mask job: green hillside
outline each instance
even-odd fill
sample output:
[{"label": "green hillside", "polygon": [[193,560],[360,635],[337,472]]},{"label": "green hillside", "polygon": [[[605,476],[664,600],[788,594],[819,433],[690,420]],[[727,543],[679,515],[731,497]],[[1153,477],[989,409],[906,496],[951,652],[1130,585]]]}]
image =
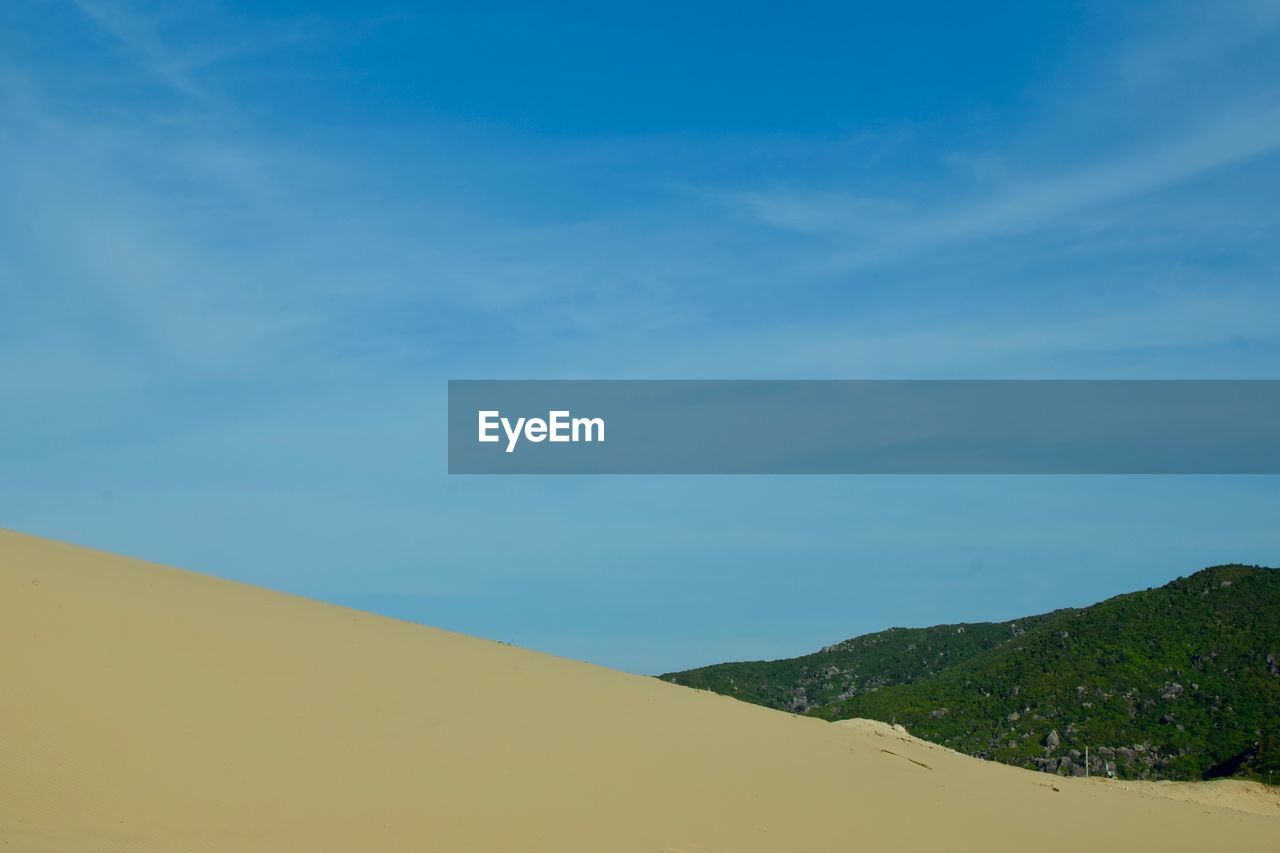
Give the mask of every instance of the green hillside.
[{"label": "green hillside", "polygon": [[1012,638],[1048,617],[1041,616],[1005,623],[971,623],[918,628],[895,628],[850,639],[808,655],[789,659],[718,664],[691,670],[660,675],[661,679],[691,687],[709,690],[777,709],[801,713],[885,686],[908,684],[938,673]]},{"label": "green hillside", "polygon": [[977,756],[1064,774],[1083,774],[1085,746],[1089,746],[1090,772],[1142,778],[1196,779],[1221,775],[1245,775],[1266,780],[1280,767],[1280,570],[1234,565],[1206,569],[1156,589],[1119,596],[1095,605],[1011,622],[886,631],[849,640],[813,655],[783,661],[729,664],[661,676],[668,681],[709,689],[746,700],[832,719],[864,717],[902,723],[915,735]]}]

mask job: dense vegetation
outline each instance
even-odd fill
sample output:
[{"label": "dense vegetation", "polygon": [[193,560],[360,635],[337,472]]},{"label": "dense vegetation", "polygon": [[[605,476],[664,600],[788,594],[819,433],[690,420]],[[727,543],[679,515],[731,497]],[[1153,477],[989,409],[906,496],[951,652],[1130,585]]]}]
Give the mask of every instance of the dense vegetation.
[{"label": "dense vegetation", "polygon": [[772,707],[834,719],[864,717],[902,723],[916,735],[977,756],[1064,774],[1083,774],[1085,746],[1089,746],[1090,773],[1146,778],[1195,779],[1224,775],[1244,775],[1269,781],[1280,766],[1280,570],[1233,565],[1210,568],[1155,589],[1119,596],[1086,608],[1064,610],[1016,621],[891,630],[855,638],[803,657],[779,661],[724,664],[661,676],[664,680],[711,690]]},{"label": "dense vegetation", "polygon": [[939,673],[1001,643],[1047,617],[1043,616],[1011,623],[973,623],[917,628],[895,628],[850,639],[812,654],[790,659],[721,664],[660,676],[663,680],[708,690],[777,709],[802,713],[886,686],[908,684]]}]

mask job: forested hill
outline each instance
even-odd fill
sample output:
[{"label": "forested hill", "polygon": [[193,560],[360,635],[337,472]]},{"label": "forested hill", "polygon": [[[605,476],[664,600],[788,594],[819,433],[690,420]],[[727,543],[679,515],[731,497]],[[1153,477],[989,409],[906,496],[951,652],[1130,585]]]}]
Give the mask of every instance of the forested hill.
[{"label": "forested hill", "polygon": [[970,623],[917,628],[894,628],[849,639],[809,655],[781,660],[726,663],[659,676],[666,681],[729,695],[756,704],[801,713],[886,686],[908,684],[939,673],[1012,638],[1051,617],[1047,615],[1003,623]]},{"label": "forested hill", "polygon": [[890,630],[857,637],[803,657],[769,662],[729,663],[660,676],[667,681],[716,691],[755,703],[831,719],[863,717],[905,724],[913,734],[973,755],[1060,773],[1084,773],[1084,748],[1089,745],[1090,771],[1129,777],[1188,779],[1242,774],[1265,780],[1280,767],[1280,570],[1228,564],[1207,569],[1155,589],[1118,596],[1094,605],[1011,621]]}]

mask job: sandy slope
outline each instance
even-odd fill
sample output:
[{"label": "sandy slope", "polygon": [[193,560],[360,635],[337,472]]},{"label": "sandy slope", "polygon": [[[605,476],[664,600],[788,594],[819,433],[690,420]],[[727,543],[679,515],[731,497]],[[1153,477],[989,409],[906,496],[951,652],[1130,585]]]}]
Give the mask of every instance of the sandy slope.
[{"label": "sandy slope", "polygon": [[1134,850],[1273,849],[1280,847],[1280,819],[1015,770],[895,739],[864,726],[839,726],[770,711],[707,693],[39,539],[0,531],[0,850],[27,851],[593,851],[756,851],[1098,849]]},{"label": "sandy slope", "polygon": [[[1108,789],[1128,791],[1145,798],[1154,797],[1280,818],[1280,788],[1243,780],[1221,779],[1207,782],[1131,781],[1093,777],[1088,780],[1043,775],[1037,778],[1053,787],[1075,786],[1084,784],[1098,786]],[[920,762],[934,768],[965,767],[972,764],[973,759],[945,747],[912,736],[901,726],[891,726],[885,722],[862,719],[839,720],[833,725],[855,730],[894,742],[881,744],[883,748],[907,759]]]}]

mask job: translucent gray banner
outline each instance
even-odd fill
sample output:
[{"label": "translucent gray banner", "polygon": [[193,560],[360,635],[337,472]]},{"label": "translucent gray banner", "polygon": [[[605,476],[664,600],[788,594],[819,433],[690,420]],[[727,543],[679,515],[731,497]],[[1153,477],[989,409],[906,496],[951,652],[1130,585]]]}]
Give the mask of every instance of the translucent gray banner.
[{"label": "translucent gray banner", "polygon": [[1280,474],[1280,380],[1074,381],[875,381],[457,380],[449,381],[448,448],[450,474]]}]

